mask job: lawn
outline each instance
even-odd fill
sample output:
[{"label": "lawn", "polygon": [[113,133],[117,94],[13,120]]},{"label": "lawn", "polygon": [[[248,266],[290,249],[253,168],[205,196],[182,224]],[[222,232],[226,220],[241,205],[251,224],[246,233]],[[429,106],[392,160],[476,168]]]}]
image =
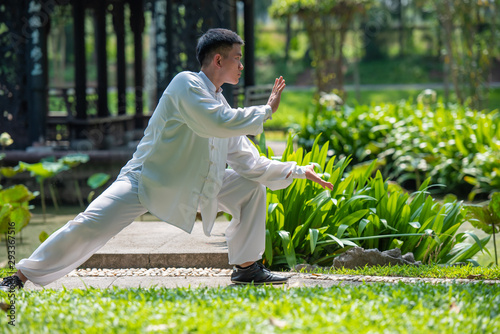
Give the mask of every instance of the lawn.
[{"label": "lawn", "polygon": [[110,289],[19,291],[16,295],[16,327],[8,326],[6,317],[0,317],[0,325],[11,333],[221,333],[282,333],[486,333],[495,333],[500,326],[500,286],[481,284],[388,284],[376,283],[356,285],[341,285],[331,288],[240,287],[189,289],[150,288]]}]

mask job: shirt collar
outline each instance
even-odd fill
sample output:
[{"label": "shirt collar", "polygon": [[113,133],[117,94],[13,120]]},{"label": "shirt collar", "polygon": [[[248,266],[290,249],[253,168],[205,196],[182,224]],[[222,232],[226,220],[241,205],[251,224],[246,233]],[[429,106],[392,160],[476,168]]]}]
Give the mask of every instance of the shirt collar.
[{"label": "shirt collar", "polygon": [[217,92],[215,86],[212,82],[206,75],[203,71],[200,71],[198,74],[204,81],[209,89],[210,93],[214,94],[213,95],[222,93],[223,89],[221,87]]}]

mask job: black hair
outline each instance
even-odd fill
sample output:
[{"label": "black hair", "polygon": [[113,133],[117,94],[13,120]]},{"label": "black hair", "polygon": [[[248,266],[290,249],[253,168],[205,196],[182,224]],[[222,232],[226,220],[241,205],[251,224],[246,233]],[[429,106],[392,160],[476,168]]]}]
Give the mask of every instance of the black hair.
[{"label": "black hair", "polygon": [[196,49],[196,55],[197,59],[201,66],[203,66],[204,62],[211,57],[217,53],[224,54],[232,48],[233,44],[237,44],[244,45],[244,42],[239,35],[234,32],[230,30],[219,28],[209,30],[200,37]]}]

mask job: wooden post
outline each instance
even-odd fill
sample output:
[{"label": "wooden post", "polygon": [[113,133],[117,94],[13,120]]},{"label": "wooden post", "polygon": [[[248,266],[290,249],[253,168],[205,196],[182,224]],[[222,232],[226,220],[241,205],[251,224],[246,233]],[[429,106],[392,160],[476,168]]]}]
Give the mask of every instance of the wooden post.
[{"label": "wooden post", "polygon": [[109,116],[108,103],[107,63],[107,58],[106,41],[107,37],[106,30],[106,10],[107,4],[105,0],[103,0],[96,3],[94,16],[95,22],[96,59],[97,63],[97,79],[98,83],[97,88],[98,97],[97,110],[98,117],[105,117]]},{"label": "wooden post", "polygon": [[45,138],[46,119],[48,112],[48,93],[47,89],[48,83],[47,67],[48,63],[47,52],[47,35],[49,24],[49,16],[47,12],[42,9],[43,1],[39,0],[31,0],[28,7],[29,27],[28,59],[27,63],[29,67],[28,72],[28,120],[29,142],[43,142]]},{"label": "wooden post", "polygon": [[85,6],[83,1],[79,0],[75,0],[73,3],[73,16],[74,24],[73,22],[74,49],[75,71],[75,99],[76,119],[87,119],[86,82],[86,65],[85,34]]},{"label": "wooden post", "polygon": [[156,85],[156,100],[158,101],[162,95],[167,85],[171,78],[168,74],[171,71],[172,67],[171,55],[173,50],[172,47],[173,43],[172,38],[172,18],[171,20],[172,12],[172,8],[171,1],[163,0],[157,0],[154,4],[154,6],[155,41],[156,77],[157,78]]},{"label": "wooden post", "polygon": [[244,31],[245,47],[244,62],[245,68],[244,72],[245,82],[245,87],[251,86],[255,85],[255,45],[254,24],[255,26],[254,17],[255,17],[254,2],[253,0],[246,0],[244,3]]},{"label": "wooden post", "polygon": [[142,33],[143,33],[145,24],[144,19],[144,15],[143,0],[134,0],[130,2],[130,13],[131,11],[130,23],[134,38],[134,75],[135,97],[135,106],[136,126],[137,130],[143,128],[143,118],[142,120],[143,112],[143,70],[142,63],[143,59],[142,38]]}]

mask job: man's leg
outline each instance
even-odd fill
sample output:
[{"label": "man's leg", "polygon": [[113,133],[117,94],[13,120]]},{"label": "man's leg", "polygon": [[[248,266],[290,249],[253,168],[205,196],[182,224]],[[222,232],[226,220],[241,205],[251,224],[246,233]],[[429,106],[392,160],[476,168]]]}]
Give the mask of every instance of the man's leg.
[{"label": "man's leg", "polygon": [[228,248],[229,263],[235,265],[235,271],[232,276],[232,281],[236,283],[281,283],[286,282],[287,278],[282,276],[273,274],[255,262],[261,259],[265,249],[266,192],[266,188],[262,184],[246,179],[242,177],[232,170],[226,170],[223,186],[218,196],[219,206],[220,209],[231,214],[232,219],[226,231],[226,237]]},{"label": "man's leg", "polygon": [[29,258],[21,260],[16,266],[26,278],[36,284],[45,285],[56,280],[82,264],[111,238],[132,222],[135,218],[147,211],[140,203],[138,197],[137,182],[126,177],[121,177],[92,202],[86,210],[51,235],[45,242],[41,244]]}]

